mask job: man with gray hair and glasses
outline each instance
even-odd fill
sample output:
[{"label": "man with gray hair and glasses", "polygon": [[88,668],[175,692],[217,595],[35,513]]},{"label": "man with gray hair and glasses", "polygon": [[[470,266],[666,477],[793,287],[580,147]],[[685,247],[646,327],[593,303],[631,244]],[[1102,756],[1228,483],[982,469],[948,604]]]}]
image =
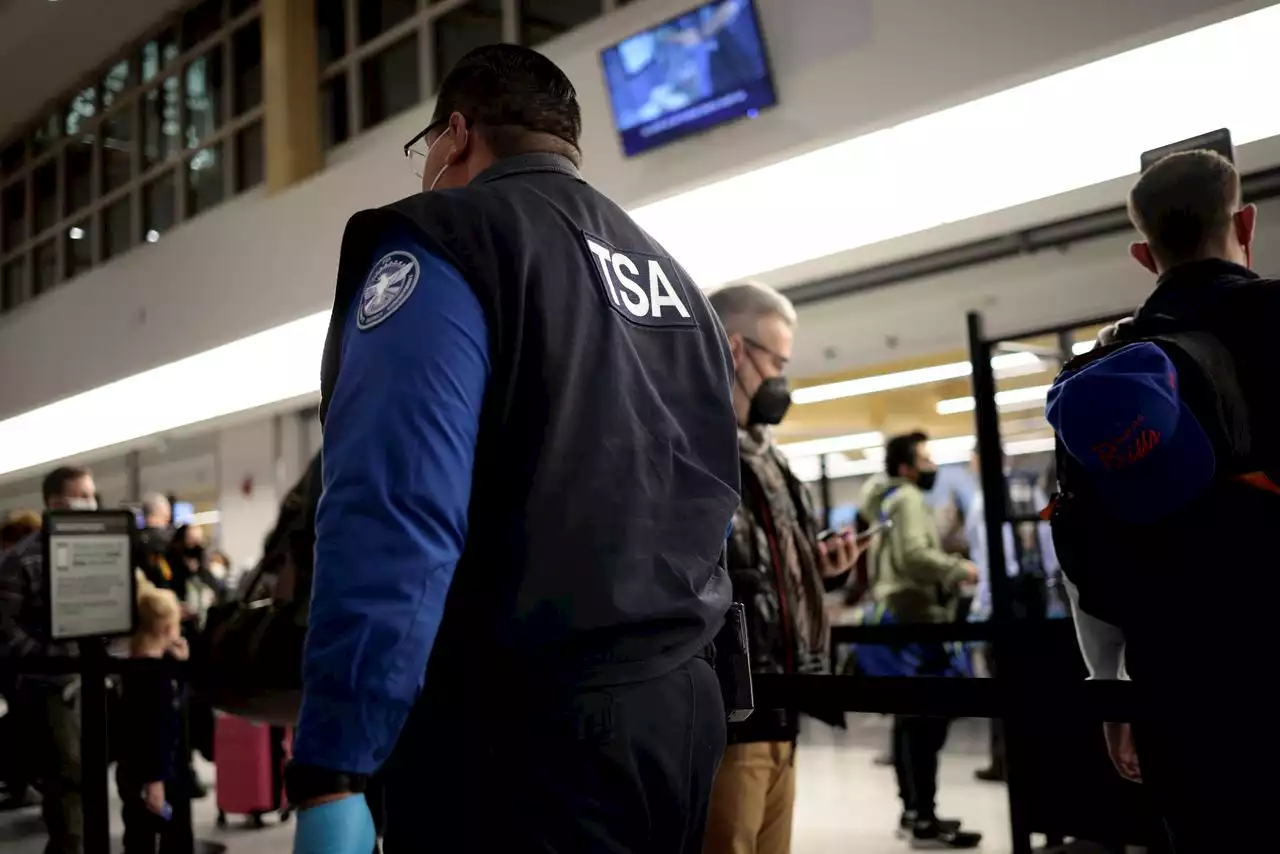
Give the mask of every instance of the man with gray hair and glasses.
[{"label": "man with gray hair and glasses", "polygon": [[[825,583],[837,582],[853,568],[860,550],[851,529],[833,535],[822,530],[805,486],[795,477],[773,440],[771,427],[781,422],[792,402],[785,372],[791,357],[797,315],[789,299],[767,285],[746,281],[716,290],[709,298],[728,335],[734,365],[733,390],[741,457],[742,501],[734,517],[726,558],[736,601],[745,604],[752,669],[757,673],[822,673],[827,661],[828,631],[823,599]],[[704,850],[708,854],[784,854],[789,851],[795,793],[795,745],[799,729],[799,710],[757,709],[747,721],[729,726],[728,747],[715,781]]]}]

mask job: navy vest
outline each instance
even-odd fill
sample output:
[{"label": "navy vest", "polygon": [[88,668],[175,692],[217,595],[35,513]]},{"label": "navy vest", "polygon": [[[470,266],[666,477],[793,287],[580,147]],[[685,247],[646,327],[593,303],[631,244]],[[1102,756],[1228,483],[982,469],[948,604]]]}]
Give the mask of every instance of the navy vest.
[{"label": "navy vest", "polygon": [[[739,501],[739,461],[731,393],[732,361],[724,332],[703,294],[681,267],[621,209],[585,182],[568,159],[537,153],[503,160],[461,189],[422,193],[351,218],[344,236],[335,304],[323,361],[321,417],[337,378],[343,322],[386,229],[409,227],[432,252],[458,269],[477,295],[487,317],[492,372],[482,413],[465,551],[456,573],[428,675],[428,691],[444,671],[459,675],[496,668],[581,685],[616,684],[655,677],[689,660],[715,637],[731,599],[730,581],[719,563],[727,529]],[[429,281],[413,298],[430,299]]]}]

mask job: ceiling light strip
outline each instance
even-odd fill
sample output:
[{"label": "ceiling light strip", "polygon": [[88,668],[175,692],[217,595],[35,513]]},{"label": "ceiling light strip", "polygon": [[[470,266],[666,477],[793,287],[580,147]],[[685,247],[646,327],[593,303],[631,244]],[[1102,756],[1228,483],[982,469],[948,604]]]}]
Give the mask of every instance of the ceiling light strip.
[{"label": "ceiling light strip", "polygon": [[[663,243],[703,287],[839,253],[1132,174],[1140,152],[1217,127],[1229,127],[1238,145],[1280,134],[1280,111],[1258,108],[1272,100],[1272,81],[1280,79],[1280,5],[1275,5],[634,209],[631,214]],[[0,422],[0,475],[314,392],[326,317],[318,314]],[[810,403],[970,375],[966,363],[929,375],[847,385],[839,393],[820,387],[797,390],[797,403]],[[162,412],[144,412],[136,401],[156,398],[194,376],[209,386]]]}]

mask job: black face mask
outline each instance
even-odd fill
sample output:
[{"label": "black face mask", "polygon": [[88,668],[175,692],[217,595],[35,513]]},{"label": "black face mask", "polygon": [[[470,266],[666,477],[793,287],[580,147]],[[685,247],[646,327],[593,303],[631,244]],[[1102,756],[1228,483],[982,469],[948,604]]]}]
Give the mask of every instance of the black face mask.
[{"label": "black face mask", "polygon": [[781,423],[791,404],[791,393],[786,377],[773,377],[763,381],[751,398],[748,416],[748,425],[776,425]]},{"label": "black face mask", "polygon": [[187,547],[184,551],[185,557],[196,559],[201,559],[204,555],[204,549],[200,547]]},{"label": "black face mask", "polygon": [[925,492],[931,492],[936,485],[938,474],[936,470],[928,470],[919,472],[917,483],[918,488]]},{"label": "black face mask", "polygon": [[[763,380],[751,397],[747,420],[748,426],[763,425],[773,426],[781,423],[791,404],[791,393],[788,381],[783,375]],[[761,350],[779,359],[770,349],[748,338],[743,339],[749,348]],[[748,356],[759,375],[763,376],[755,356],[748,351]],[[746,388],[739,377],[735,376],[735,381],[741,384],[745,393]]]}]

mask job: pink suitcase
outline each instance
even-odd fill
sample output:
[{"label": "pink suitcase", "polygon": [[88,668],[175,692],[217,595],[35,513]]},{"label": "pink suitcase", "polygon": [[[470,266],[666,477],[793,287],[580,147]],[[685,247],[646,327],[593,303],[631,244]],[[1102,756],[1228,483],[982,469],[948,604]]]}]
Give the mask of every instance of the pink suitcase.
[{"label": "pink suitcase", "polygon": [[263,827],[265,814],[279,810],[281,821],[288,821],[291,811],[284,798],[282,781],[284,765],[289,756],[291,733],[229,715],[219,714],[215,721],[214,756],[217,772],[216,794],[219,826],[225,826],[228,814],[248,816],[256,827]]}]

